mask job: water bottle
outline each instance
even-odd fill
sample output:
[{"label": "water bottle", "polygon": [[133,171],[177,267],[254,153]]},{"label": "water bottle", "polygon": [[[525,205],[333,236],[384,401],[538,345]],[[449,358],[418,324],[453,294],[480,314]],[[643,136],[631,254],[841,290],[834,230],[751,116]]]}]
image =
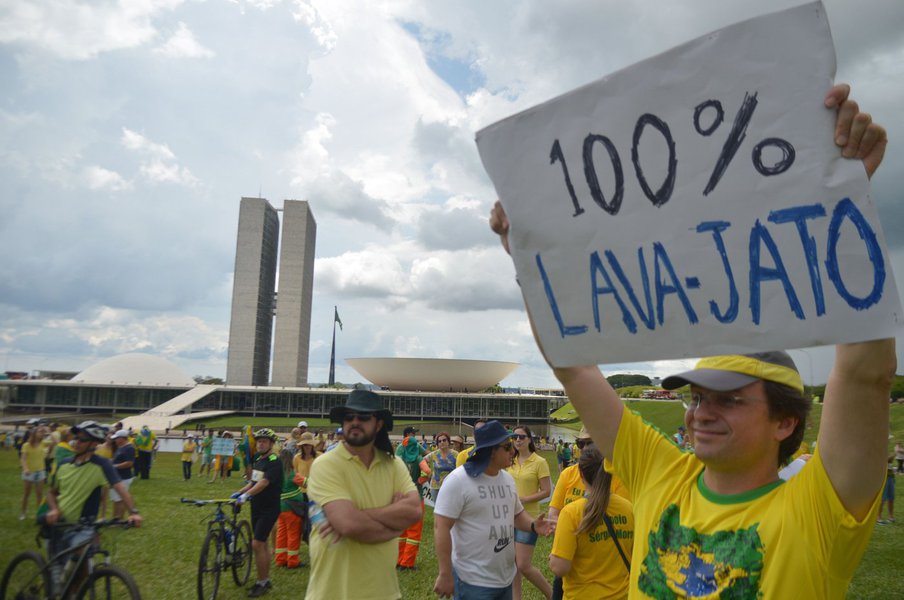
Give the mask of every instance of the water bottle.
[{"label": "water bottle", "polygon": [[312,529],[317,527],[326,521],[326,516],[319,504],[312,500],[308,500],[308,516]]},{"label": "water bottle", "polygon": [[225,540],[226,552],[227,556],[231,556],[234,551],[234,535],[232,531],[227,529],[225,532]]}]

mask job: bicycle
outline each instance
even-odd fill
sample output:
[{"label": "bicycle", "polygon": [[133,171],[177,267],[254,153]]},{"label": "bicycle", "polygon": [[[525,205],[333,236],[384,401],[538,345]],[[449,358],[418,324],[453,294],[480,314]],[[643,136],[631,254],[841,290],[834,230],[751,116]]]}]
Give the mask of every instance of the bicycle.
[{"label": "bicycle", "polygon": [[[0,587],[0,600],[53,600],[71,597],[75,589],[75,600],[92,599],[120,600],[126,598],[137,600],[141,598],[137,584],[127,571],[110,563],[110,552],[100,547],[100,529],[115,526],[130,527],[127,520],[106,520],[93,522],[63,523],[50,526],[54,539],[62,539],[64,532],[68,532],[67,538],[70,546],[56,553],[48,560],[39,551],[29,550],[16,555],[5,570]],[[101,554],[105,559],[99,564],[94,558]]]},{"label": "bicycle", "polygon": [[[197,500],[182,498],[180,502],[200,507],[215,504],[216,510],[213,516],[208,522],[207,531],[202,547],[198,567],[197,590],[199,600],[214,600],[218,591],[221,572],[227,568],[231,569],[233,579],[236,585],[240,587],[246,584],[250,575],[253,560],[252,545],[252,531],[248,521],[237,519],[241,509],[241,503],[234,499],[214,500]],[[232,518],[227,517],[222,505],[232,505]]]}]

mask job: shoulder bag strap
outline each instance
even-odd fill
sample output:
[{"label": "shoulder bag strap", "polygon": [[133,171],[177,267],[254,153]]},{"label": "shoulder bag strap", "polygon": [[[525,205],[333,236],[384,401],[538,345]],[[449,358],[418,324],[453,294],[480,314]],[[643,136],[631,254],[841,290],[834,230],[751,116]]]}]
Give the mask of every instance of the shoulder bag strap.
[{"label": "shoulder bag strap", "polygon": [[610,537],[613,541],[629,573],[630,573],[630,562],[623,550],[619,542],[613,525],[608,515],[604,513],[603,518],[604,522],[608,530]]}]

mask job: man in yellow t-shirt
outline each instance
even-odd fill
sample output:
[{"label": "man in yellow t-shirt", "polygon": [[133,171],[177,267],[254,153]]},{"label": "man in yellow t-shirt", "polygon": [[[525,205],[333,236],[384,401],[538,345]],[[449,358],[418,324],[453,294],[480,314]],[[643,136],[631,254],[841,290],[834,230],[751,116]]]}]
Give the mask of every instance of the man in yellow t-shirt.
[{"label": "man in yellow t-shirt", "polygon": [[[353,390],[344,405],[335,407],[330,412],[331,421],[343,424],[344,439],[333,450],[317,457],[312,464],[308,481],[308,496],[315,503],[309,515],[316,531],[310,534],[311,573],[305,597],[310,600],[366,597],[373,600],[395,600],[401,598],[395,566],[398,555],[398,535],[422,517],[421,499],[403,462],[395,457],[388,433],[392,428],[392,414],[384,408],[381,396],[366,390]],[[340,537],[337,544],[332,538],[334,533]]]},{"label": "man in yellow t-shirt", "polygon": [[[475,445],[460,451],[456,459],[456,467],[462,466],[473,453],[475,449]],[[486,419],[481,418],[475,421],[473,428],[475,432],[482,427],[487,423]]]},{"label": "man in yellow t-shirt", "polygon": [[[630,412],[596,365],[554,368],[554,373],[603,455],[611,460],[634,498],[635,532],[630,597],[697,597],[784,598],[791,593],[798,598],[842,598],[868,543],[883,481],[889,420],[888,400],[896,366],[894,338],[836,345],[834,363],[824,396],[817,449],[798,475],[783,484],[777,468],[789,459],[802,440],[811,403],[796,367],[788,352],[763,352],[701,358],[695,369],[664,380],[661,386],[669,390],[691,384],[691,396],[684,422],[694,442],[695,454],[683,453],[661,433]],[[888,134],[849,98],[850,86],[833,86],[824,97],[824,108],[835,112],[835,131],[825,132],[834,153],[862,163],[847,165],[852,171],[861,166],[869,178],[883,161]],[[507,250],[509,223],[501,203],[496,203],[489,223]],[[763,338],[746,337],[732,341],[740,348],[749,343],[763,345]],[[803,230],[808,216],[789,217]],[[874,235],[866,221],[858,221],[866,230],[863,238]],[[844,216],[861,216],[855,207],[852,213],[835,213]]]}]

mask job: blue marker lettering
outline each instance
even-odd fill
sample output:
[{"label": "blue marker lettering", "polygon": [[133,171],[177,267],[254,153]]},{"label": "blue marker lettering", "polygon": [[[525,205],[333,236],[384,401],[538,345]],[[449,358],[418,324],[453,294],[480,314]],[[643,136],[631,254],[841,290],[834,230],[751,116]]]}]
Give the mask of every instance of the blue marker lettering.
[{"label": "blue marker lettering", "polygon": [[[768,280],[779,280],[782,284],[791,309],[798,319],[804,320],[804,314],[775,243],[771,235],[758,218],[751,231],[749,243],[749,257],[750,271],[749,275],[750,293],[750,299],[749,304],[751,311],[753,323],[758,325],[760,321],[760,282]],[[761,241],[772,256],[776,268],[765,268],[760,263],[760,247]]]},{"label": "blue marker lettering", "polygon": [[713,238],[722,261],[729,287],[729,306],[723,315],[714,299],[709,301],[710,312],[720,323],[733,323],[737,317],[739,308],[739,296],[733,274],[721,232],[730,227],[730,223],[726,221],[709,221],[700,223],[696,229],[699,234],[708,231],[712,232]]},{"label": "blue marker lettering", "polygon": [[[622,312],[622,319],[629,332],[633,334],[637,333],[637,326],[627,307],[621,298],[602,262],[597,251],[593,251],[590,256],[590,279],[591,279],[594,322],[597,331],[601,331],[601,325],[599,309],[599,296],[602,294],[612,294]],[[605,282],[605,287],[599,285],[597,274],[601,275]]]},{"label": "blue marker lettering", "polygon": [[[828,231],[828,243],[826,265],[828,276],[843,299],[853,308],[857,310],[863,310],[877,303],[882,297],[886,275],[884,259],[876,235],[863,215],[849,198],[845,198],[835,206]],[[837,246],[840,235],[840,228],[845,218],[849,219],[856,228],[867,249],[868,255],[873,267],[873,287],[869,295],[863,298],[859,298],[850,293],[845,286],[839,269],[837,253]]]},{"label": "blue marker lettering", "polygon": [[646,314],[643,310],[630,282],[626,276],[613,252],[610,249],[605,251],[606,258],[626,292],[639,317],[649,330],[653,330],[655,326],[652,298],[650,291],[649,278],[646,269],[644,256],[642,248],[639,247],[637,252],[639,268],[647,307]]},{"label": "blue marker lettering", "polygon": [[795,223],[799,234],[807,264],[815,303],[817,316],[825,315],[825,300],[818,263],[816,243],[814,238],[809,235],[806,220],[826,216],[825,208],[819,204],[807,206],[799,206],[770,212],[768,220],[778,224],[791,222]]},{"label": "blue marker lettering", "polygon": [[[654,253],[655,275],[657,306],[657,315],[660,326],[664,321],[664,299],[667,294],[676,294],[680,301],[687,315],[689,321],[692,325],[698,322],[697,316],[676,274],[666,250],[660,241],[653,244]],[[667,285],[663,279],[663,268],[671,279],[672,285]]]},{"label": "blue marker lettering", "polygon": [[560,331],[560,333],[563,338],[567,335],[579,335],[585,333],[588,329],[586,325],[574,326],[565,326],[550,282],[545,269],[543,265],[540,253],[536,253],[536,263],[544,285],[544,288],[550,307]]}]

